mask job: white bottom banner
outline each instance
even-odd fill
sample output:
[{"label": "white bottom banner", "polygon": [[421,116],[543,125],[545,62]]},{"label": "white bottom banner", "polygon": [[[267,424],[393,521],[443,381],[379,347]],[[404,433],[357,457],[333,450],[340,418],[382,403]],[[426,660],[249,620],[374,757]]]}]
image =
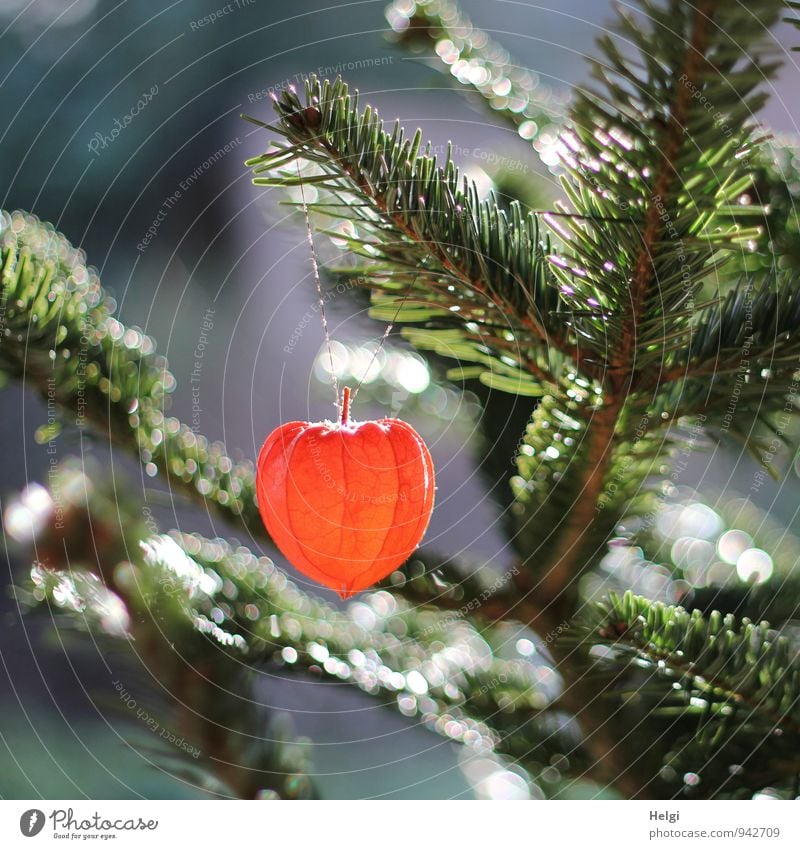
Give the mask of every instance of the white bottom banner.
[{"label": "white bottom banner", "polygon": [[0,847],[33,847],[57,841],[61,844],[94,841],[119,846],[154,847],[186,845],[186,841],[231,847],[233,841],[242,841],[242,846],[324,847],[379,845],[382,849],[405,849],[415,844],[501,849],[503,842],[516,846],[582,846],[604,849],[647,846],[684,847],[799,847],[798,808],[791,803],[731,802],[565,801],[561,802],[379,801],[206,802],[190,801],[0,801]]}]

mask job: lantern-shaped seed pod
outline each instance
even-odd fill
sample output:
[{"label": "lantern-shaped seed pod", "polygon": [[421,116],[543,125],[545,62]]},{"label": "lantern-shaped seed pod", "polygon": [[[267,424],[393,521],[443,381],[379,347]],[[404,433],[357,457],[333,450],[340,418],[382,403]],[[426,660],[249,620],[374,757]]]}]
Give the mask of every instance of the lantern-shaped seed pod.
[{"label": "lantern-shaped seed pod", "polygon": [[400,565],[415,551],[427,528],[434,503],[434,472],[431,457],[423,440],[409,424],[395,418],[356,423],[349,420],[350,391],[344,389],[341,422],[290,422],[275,429],[266,440],[258,457],[257,490],[259,509],[269,534],[288,560],[302,573],[348,597],[376,583]]}]

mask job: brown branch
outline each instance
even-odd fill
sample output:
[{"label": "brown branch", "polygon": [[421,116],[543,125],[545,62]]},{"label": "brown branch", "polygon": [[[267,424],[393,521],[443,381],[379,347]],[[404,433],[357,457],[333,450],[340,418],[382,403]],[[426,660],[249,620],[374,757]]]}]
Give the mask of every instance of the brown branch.
[{"label": "brown branch", "polygon": [[664,137],[659,145],[661,156],[645,220],[641,249],[635,264],[631,288],[630,310],[623,322],[622,343],[611,359],[610,377],[616,393],[622,395],[630,390],[635,377],[633,365],[638,341],[637,334],[654,275],[653,258],[654,245],[662,241],[667,224],[662,218],[662,212],[655,200],[670,197],[678,176],[673,164],[684,141],[687,115],[693,99],[693,92],[702,89],[697,83],[698,73],[704,61],[709,32],[710,19],[717,0],[707,0],[696,8],[692,35],[680,79],[689,81],[679,87],[668,118]]},{"label": "brown branch", "polygon": [[[693,86],[680,85],[674,99],[664,134],[659,146],[661,153],[650,204],[647,210],[641,248],[634,267],[629,311],[625,317],[619,345],[610,358],[611,365],[607,375],[610,392],[603,405],[587,423],[586,450],[583,462],[585,468],[579,499],[562,524],[558,539],[550,557],[551,567],[536,589],[550,599],[557,599],[586,566],[586,545],[597,517],[596,504],[603,487],[604,477],[612,458],[617,424],[627,396],[636,381],[635,358],[638,329],[654,279],[653,255],[656,245],[663,240],[666,226],[655,198],[670,197],[677,177],[673,163],[684,141],[684,128],[692,100]],[[696,80],[702,63],[708,39],[710,18],[716,0],[708,0],[696,10],[691,40],[687,50],[682,79]]]},{"label": "brown branch", "polygon": [[583,560],[585,543],[592,529],[597,516],[596,503],[602,491],[607,470],[613,456],[615,428],[623,405],[620,401],[612,398],[607,404],[596,411],[587,424],[585,452],[579,457],[584,470],[582,485],[573,506],[559,527],[555,545],[548,554],[550,565],[544,576],[535,586],[535,592],[541,597],[556,602],[577,575],[587,565]]},{"label": "brown branch", "polygon": [[[528,589],[540,609],[557,611],[571,604],[575,579],[587,566],[587,544],[597,518],[596,506],[613,453],[617,424],[627,396],[636,381],[635,359],[637,332],[654,279],[653,255],[655,247],[662,240],[665,226],[655,199],[671,196],[676,176],[673,164],[684,141],[684,128],[692,100],[692,88],[688,85],[678,88],[660,147],[661,154],[642,236],[642,246],[634,267],[629,312],[624,320],[620,344],[610,358],[610,368],[605,376],[609,391],[604,403],[587,424],[586,449],[583,459],[583,479],[579,497],[562,524],[560,533],[549,558],[551,566],[542,581]],[[564,677],[564,698],[584,729],[587,745],[594,756],[599,770],[615,786],[629,797],[645,796],[645,788],[620,748],[612,726],[615,714],[612,706],[589,690],[591,686],[563,651],[556,645],[555,654],[559,670]],[[686,78],[696,82],[708,41],[710,17],[715,6],[714,0],[708,0],[697,8],[692,33],[683,69]]]}]

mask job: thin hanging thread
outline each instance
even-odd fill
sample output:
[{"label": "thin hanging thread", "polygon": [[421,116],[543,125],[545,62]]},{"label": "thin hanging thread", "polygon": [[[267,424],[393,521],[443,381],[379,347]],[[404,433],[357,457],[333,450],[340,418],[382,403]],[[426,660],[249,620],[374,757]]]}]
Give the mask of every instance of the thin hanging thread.
[{"label": "thin hanging thread", "polygon": [[335,397],[335,404],[340,415],[339,385],[335,367],[329,330],[327,319],[317,256],[313,238],[309,212],[305,196],[299,161],[296,163],[302,204],[306,228],[306,236],[309,247],[314,279],[320,307],[321,319],[326,346],[330,364],[330,369]]},{"label": "thin hanging thread", "polygon": [[[304,189],[299,163],[297,162],[298,179],[300,190],[302,207],[305,220],[307,241],[309,245],[313,272],[319,303],[324,336],[330,363],[330,367],[337,408],[341,419],[345,399],[340,406],[339,395],[339,386],[334,364],[331,341],[325,308],[318,262]],[[354,401],[359,390],[363,384],[394,326],[399,315],[408,298],[419,275],[418,271],[412,279],[391,320],[387,325],[376,349],[360,381],[346,400],[348,405]]]},{"label": "thin hanging thread", "polygon": [[410,294],[414,284],[419,274],[418,272],[411,281],[405,293],[398,306],[392,319],[387,325],[376,349],[361,379],[353,392],[350,400],[354,401],[359,390],[364,382],[391,332],[399,314],[406,302]]}]

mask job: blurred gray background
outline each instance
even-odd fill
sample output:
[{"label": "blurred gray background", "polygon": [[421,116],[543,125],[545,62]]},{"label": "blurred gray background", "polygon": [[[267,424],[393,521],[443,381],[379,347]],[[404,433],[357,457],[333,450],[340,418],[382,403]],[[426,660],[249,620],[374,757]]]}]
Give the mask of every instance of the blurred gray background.
[{"label": "blurred gray background", "polygon": [[[451,81],[387,42],[383,0],[345,3],[242,0],[226,5],[198,0],[159,3],[152,0],[0,0],[0,189],[3,209],[24,208],[53,223],[89,257],[118,301],[120,318],[154,336],[178,380],[172,412],[253,460],[266,434],[282,421],[331,416],[333,396],[316,362],[323,342],[319,321],[310,322],[292,343],[292,334],[315,300],[304,235],[274,192],[253,187],[242,160],[264,150],[268,136],[239,118],[240,111],[271,121],[268,91],[313,72],[341,74],[389,119],[397,117],[412,131],[418,124],[437,146],[449,141],[524,161],[543,187],[552,182],[525,142],[460,93]],[[46,614],[22,619],[10,595],[0,607],[0,794],[4,797],[192,797],[195,791],[151,767],[146,756],[124,744],[125,732],[95,693],[102,688],[95,651],[81,641],[63,641]],[[473,795],[455,747],[347,688],[298,680],[272,683],[261,695],[266,705],[291,712],[297,731],[312,736],[319,793],[329,797],[386,796],[416,798]],[[475,397],[422,391],[412,381],[363,392],[357,417],[379,416],[418,393],[415,422],[433,448],[440,497],[426,542],[449,556],[467,548],[501,570],[509,561],[491,474],[478,474],[478,454],[469,436],[479,410]],[[607,3],[578,0],[540,4],[467,0],[463,10],[557,91],[583,80],[592,44],[610,15]],[[2,502],[29,482],[44,478],[48,460],[32,431],[47,418],[41,401],[13,385],[1,393]],[[115,454],[113,469],[146,495],[161,526],[230,536],[230,529],[143,479],[135,463]],[[354,351],[374,343],[384,328],[366,318],[364,304],[344,295],[332,301],[329,318],[334,339]],[[750,460],[717,454],[711,467],[696,470],[711,491],[752,478]],[[796,133],[790,74],[786,68],[763,120],[777,132]],[[769,482],[758,494],[759,503],[787,523],[795,519],[797,486],[788,492]],[[3,585],[24,580],[27,565],[7,551]],[[198,395],[190,390],[198,342],[204,344]],[[460,161],[478,177],[484,162],[474,153]],[[778,42],[794,44],[795,30],[780,28]],[[213,327],[204,331],[203,318],[211,314]]]}]

